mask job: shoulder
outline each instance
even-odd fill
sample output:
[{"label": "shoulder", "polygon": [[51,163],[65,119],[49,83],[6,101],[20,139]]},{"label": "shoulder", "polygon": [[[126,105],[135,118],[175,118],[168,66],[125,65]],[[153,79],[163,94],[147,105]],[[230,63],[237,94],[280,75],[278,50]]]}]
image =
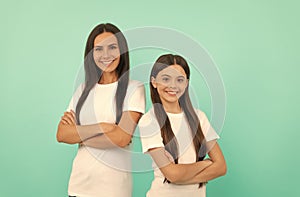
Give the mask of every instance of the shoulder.
[{"label": "shoulder", "polygon": [[195,111],[200,121],[200,122],[207,121],[208,121],[206,114],[201,110],[196,108],[194,108]]},{"label": "shoulder", "polygon": [[145,127],[151,124],[151,122],[152,124],[154,120],[156,120],[153,108],[150,109],[150,110],[143,115],[139,121],[139,126],[144,127]]},{"label": "shoulder", "polygon": [[145,90],[144,85],[142,82],[134,80],[129,80],[127,91],[127,94],[131,95],[132,94],[137,94],[141,95],[145,94]]},{"label": "shoulder", "polygon": [[78,85],[73,93],[73,95],[81,95],[85,87],[85,83],[82,83]]},{"label": "shoulder", "polygon": [[139,81],[135,80],[129,80],[128,87],[128,88],[132,88],[143,87],[143,83]]},{"label": "shoulder", "polygon": [[141,139],[144,141],[148,139],[149,140],[158,138],[159,140],[160,138],[160,127],[156,119],[153,108],[151,108],[148,112],[143,115],[139,121],[138,126],[139,126],[140,134]]}]

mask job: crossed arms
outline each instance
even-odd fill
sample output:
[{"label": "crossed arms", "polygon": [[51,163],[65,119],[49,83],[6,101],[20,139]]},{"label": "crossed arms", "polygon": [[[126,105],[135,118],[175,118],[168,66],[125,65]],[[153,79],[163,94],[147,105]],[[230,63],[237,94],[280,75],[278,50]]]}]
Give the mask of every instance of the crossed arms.
[{"label": "crossed arms", "polygon": [[68,112],[65,112],[58,125],[57,134],[57,141],[62,143],[73,144],[82,143],[87,146],[103,149],[104,148],[112,148],[117,146],[121,147],[125,147],[130,143],[132,135],[140,118],[142,114],[138,112],[130,111],[125,111],[122,115],[119,124],[105,123],[103,122],[95,124],[89,125],[76,125],[75,113],[72,111]]},{"label": "crossed arms", "polygon": [[170,155],[163,147],[155,148],[148,150],[149,153],[158,167],[162,173],[171,183],[176,184],[191,184],[204,183],[208,181],[224,175],[226,174],[226,163],[223,154],[218,144],[215,140],[208,143],[208,147],[210,147],[210,151],[208,153],[210,159],[188,164],[176,164],[170,159]]}]

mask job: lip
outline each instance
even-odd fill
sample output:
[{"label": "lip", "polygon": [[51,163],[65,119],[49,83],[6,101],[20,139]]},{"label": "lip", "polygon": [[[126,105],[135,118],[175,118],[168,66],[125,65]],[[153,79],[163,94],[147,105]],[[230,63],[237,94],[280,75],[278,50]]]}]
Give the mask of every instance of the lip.
[{"label": "lip", "polygon": [[165,91],[168,95],[172,96],[176,96],[178,93],[178,91]]},{"label": "lip", "polygon": [[115,60],[114,58],[113,60],[105,61],[100,61],[100,63],[106,67],[110,66]]}]

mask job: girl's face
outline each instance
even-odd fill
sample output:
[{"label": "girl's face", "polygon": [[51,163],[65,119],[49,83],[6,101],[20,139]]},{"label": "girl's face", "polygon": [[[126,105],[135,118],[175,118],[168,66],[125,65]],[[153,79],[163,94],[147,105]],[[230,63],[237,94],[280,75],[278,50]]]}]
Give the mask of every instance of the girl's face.
[{"label": "girl's face", "polygon": [[168,66],[168,67],[162,70],[157,74],[156,78],[152,77],[151,82],[154,88],[156,88],[161,99],[163,103],[167,102],[168,103],[174,103],[178,102],[178,100],[183,94],[188,84],[188,80],[185,73],[184,69],[180,66],[176,64],[174,65]]},{"label": "girl's face", "polygon": [[120,60],[120,52],[118,43],[117,39],[114,34],[113,34],[109,32],[105,32],[100,34],[95,38],[94,43],[93,55],[96,65],[104,72],[110,73],[115,71],[119,64]]}]

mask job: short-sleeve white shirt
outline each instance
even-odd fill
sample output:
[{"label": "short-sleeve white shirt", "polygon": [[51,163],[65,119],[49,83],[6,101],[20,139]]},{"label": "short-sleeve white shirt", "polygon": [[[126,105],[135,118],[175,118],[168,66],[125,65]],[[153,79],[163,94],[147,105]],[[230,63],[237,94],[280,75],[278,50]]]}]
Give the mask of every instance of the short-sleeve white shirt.
[{"label": "short-sleeve white shirt", "polygon": [[[95,196],[131,196],[131,191],[132,187],[130,169],[131,169],[130,154],[130,146],[123,148],[99,149],[83,146],[81,146],[78,150],[77,154],[74,160],[70,178],[68,191],[69,195],[76,196],[90,197]],[[115,97],[118,83],[115,82],[110,84],[96,84],[91,90],[87,98],[82,107],[80,114],[80,121],[81,125],[95,124],[101,122],[116,123],[116,110]],[[130,80],[123,105],[123,111],[132,111],[139,112],[143,114],[145,109],[145,92],[143,84],[141,82]],[[80,85],[74,94],[69,105],[68,110],[73,110],[75,111],[77,103],[84,89],[84,85]]]},{"label": "short-sleeve white shirt", "polygon": [[[194,147],[193,142],[193,137],[190,130],[188,123],[185,116],[183,112],[178,114],[167,113],[173,132],[177,140],[179,153],[178,163],[184,164],[185,163],[192,163],[196,162],[196,156]],[[170,196],[174,197],[178,196],[184,196],[188,195],[190,197],[194,196],[201,197],[205,197],[205,186],[198,188],[199,184],[189,185],[177,185],[173,184],[163,183],[165,178],[153,161],[154,175],[154,179],[152,183],[151,187],[146,196]],[[161,134],[160,127],[156,119],[153,108],[152,108],[140,119],[139,124],[140,133],[142,145],[143,152],[146,153],[150,148],[164,147],[163,140]],[[209,141],[219,139],[219,137],[211,125],[206,116],[205,113],[198,109],[194,109],[199,119],[202,130],[205,137],[206,141]]]}]

